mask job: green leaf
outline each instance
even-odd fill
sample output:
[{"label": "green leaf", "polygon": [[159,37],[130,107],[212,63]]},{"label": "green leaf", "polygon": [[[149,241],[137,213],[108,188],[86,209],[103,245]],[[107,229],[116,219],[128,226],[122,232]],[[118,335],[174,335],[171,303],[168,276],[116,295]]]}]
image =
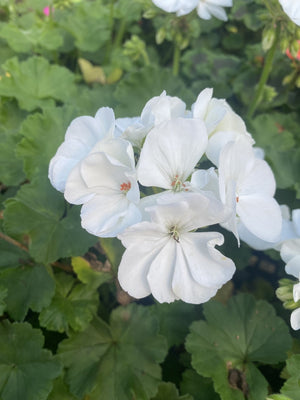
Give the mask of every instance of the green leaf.
[{"label": "green leaf", "polygon": [[13,269],[0,270],[0,281],[8,290],[6,301],[7,305],[7,311],[12,318],[16,320],[24,320],[29,308],[34,311],[39,312],[50,304],[51,299],[54,294],[55,284],[52,277],[43,265],[23,265]]},{"label": "green leaf", "polygon": [[21,263],[25,263],[30,260],[29,259],[29,254],[25,251],[18,247],[13,245],[13,244],[1,239],[0,242],[0,251],[1,255],[0,260],[0,272],[9,268],[14,268],[18,267]]},{"label": "green leaf", "polygon": [[276,178],[277,186],[280,188],[284,188],[293,187],[299,180],[298,172],[300,169],[300,150],[295,139],[296,139],[298,134],[299,120],[298,116],[292,113],[288,114],[283,114],[274,112],[272,113],[260,115],[253,120],[253,135],[256,141],[256,145],[263,148],[265,150],[266,156],[271,165]]},{"label": "green leaf", "polygon": [[61,194],[51,187],[50,183],[43,177],[43,180],[22,186],[15,198],[9,199],[5,202],[4,221],[4,226],[8,235],[14,237],[22,235],[29,235],[29,250],[31,255],[37,262],[46,263],[50,263],[60,258],[72,256],[82,255],[94,244],[97,239],[86,232],[81,228],[80,223],[79,211],[78,207],[71,207],[66,204]]},{"label": "green leaf", "polygon": [[8,290],[3,286],[1,284],[0,289],[0,316],[2,316],[6,308],[6,307],[5,298],[6,300]]},{"label": "green leaf", "polygon": [[158,392],[155,397],[152,398],[152,400],[191,400],[195,399],[190,395],[188,394],[181,396],[180,396],[178,391],[176,387],[173,383],[167,382],[163,382],[159,384],[158,388]]},{"label": "green leaf", "polygon": [[29,179],[33,179],[35,175],[41,174],[44,177],[48,175],[48,171],[50,159],[54,156],[60,144],[63,142],[66,130],[72,119],[77,116],[74,107],[64,107],[49,108],[40,113],[29,115],[20,128],[20,134],[24,136],[17,147],[17,156],[24,161],[24,171]]},{"label": "green leaf", "polygon": [[21,161],[17,159],[15,150],[16,144],[20,141],[21,137],[18,132],[21,123],[26,116],[25,112],[20,111],[14,102],[6,102],[0,106],[0,151],[1,155],[0,162],[0,181],[4,184],[9,186],[18,184],[25,180],[25,176],[23,170]]},{"label": "green leaf", "polygon": [[75,90],[74,81],[74,76],[67,68],[56,65],[50,65],[48,61],[42,57],[34,56],[20,63],[16,57],[6,61],[2,67],[9,74],[0,80],[0,95],[10,97],[16,98],[19,104],[20,108],[28,111],[32,111],[38,108],[44,108],[53,105],[55,100],[64,101],[68,99]]},{"label": "green leaf", "polygon": [[186,346],[192,357],[192,365],[199,374],[213,379],[215,389],[220,395],[223,400],[242,400],[246,394],[249,400],[264,399],[267,394],[267,381],[253,363],[258,362],[272,364],[285,360],[287,351],[292,344],[287,325],[280,318],[276,316],[273,307],[265,301],[256,301],[251,295],[241,294],[230,299],[227,307],[212,301],[204,305],[204,312],[207,322],[203,321],[194,322],[191,326],[191,332],[187,338]]},{"label": "green leaf", "polygon": [[100,244],[104,251],[108,259],[111,264],[114,271],[117,271],[117,269],[121,261],[122,256],[124,252],[124,248],[121,242],[121,241],[116,238],[101,238],[100,240]]},{"label": "green leaf", "polygon": [[89,286],[78,283],[73,277],[64,273],[60,273],[55,275],[56,281],[56,291],[54,296],[50,305],[41,312],[39,318],[41,326],[42,326],[50,330],[69,333],[70,328],[76,331],[84,330],[90,322],[97,311],[98,301],[98,293]]},{"label": "green leaf", "polygon": [[274,394],[269,396],[268,396],[266,400],[294,400],[296,399],[291,399],[291,398],[284,395],[278,394]]},{"label": "green leaf", "polygon": [[193,369],[188,369],[183,372],[182,381],[180,387],[182,393],[189,393],[194,396],[194,400],[220,400],[219,396],[214,390],[212,380],[199,375]]},{"label": "green leaf", "polygon": [[96,289],[104,283],[113,280],[113,275],[111,270],[105,270],[103,268],[99,270],[93,269],[91,264],[87,260],[82,257],[72,257],[72,264],[74,271],[77,275],[78,279],[85,284],[89,285],[90,288]]},{"label": "green leaf", "polygon": [[151,66],[145,68],[140,71],[127,74],[120,82],[117,87],[114,96],[119,103],[115,111],[118,117],[131,116],[135,116],[140,114],[145,104],[151,97],[160,95],[164,89],[171,96],[177,96],[181,98],[189,104],[195,101],[195,97],[193,93],[189,91],[183,81],[179,78],[174,79],[170,70]]},{"label": "green leaf", "polygon": [[177,301],[170,304],[162,304],[158,303],[151,307],[153,314],[157,316],[159,320],[160,324],[160,333],[164,335],[167,339],[169,348],[174,345],[179,345],[183,343],[187,334],[188,334],[188,329],[193,320],[199,318],[200,310],[197,306],[190,304],[185,303],[181,301]]},{"label": "green leaf", "polygon": [[[6,40],[8,44],[15,52],[28,53],[35,51],[41,48],[44,48],[48,50],[57,50],[63,43],[62,33],[51,24],[45,23],[41,20],[34,21],[34,17],[32,13],[31,26],[16,26],[13,22],[2,24],[0,31],[0,37]],[[23,23],[19,19],[18,23]]]},{"label": "green leaf", "polygon": [[50,351],[43,349],[44,338],[40,330],[34,329],[27,323],[17,323],[11,324],[7,321],[2,321],[0,325],[0,394],[1,400],[46,400],[49,393],[52,387],[52,381],[61,373],[61,367],[59,363],[55,361]]},{"label": "green leaf", "polygon": [[284,384],[281,390],[281,393],[289,397],[293,400],[300,400],[300,355],[296,354],[287,360],[287,371],[290,376],[290,377]]},{"label": "green leaf", "polygon": [[114,400],[120,399],[129,400],[136,398],[140,400],[148,400],[156,393],[161,374],[159,363],[164,359],[167,349],[164,338],[158,335],[158,322],[149,312],[147,308],[133,304],[126,307],[119,307],[112,312],[110,320],[110,326],[98,318],[93,321],[86,331],[73,335],[68,339],[63,341],[59,347],[59,353],[62,360],[67,369],[67,381],[73,394],[80,398],[89,393],[89,400],[99,400],[99,398]]},{"label": "green leaf", "polygon": [[75,44],[77,48],[84,51],[95,52],[107,42],[110,37],[110,12],[109,7],[103,5],[101,1],[88,2],[81,2],[73,6],[72,12],[65,12],[61,14],[59,23],[61,24],[62,28],[70,32],[75,39]]},{"label": "green leaf", "polygon": [[71,394],[70,393],[67,386],[66,385],[63,381],[62,377],[60,377],[54,381],[53,388],[47,400],[78,400],[76,397]]}]

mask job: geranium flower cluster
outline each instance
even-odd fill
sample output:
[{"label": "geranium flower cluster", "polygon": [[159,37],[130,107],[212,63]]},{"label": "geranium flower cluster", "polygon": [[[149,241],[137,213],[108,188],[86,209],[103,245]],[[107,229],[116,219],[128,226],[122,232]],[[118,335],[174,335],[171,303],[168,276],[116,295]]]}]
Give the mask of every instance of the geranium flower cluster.
[{"label": "geranium flower cluster", "polygon": [[[225,100],[213,98],[213,89],[203,89],[189,111],[181,98],[168,96],[165,92],[149,100],[143,109],[140,117],[115,119],[112,108],[100,108],[94,117],[86,116],[79,117],[72,121],[66,133],[65,139],[50,162],[49,177],[53,186],[63,193],[68,202],[82,205],[81,212],[82,226],[90,233],[100,237],[118,237],[126,248],[119,267],[118,277],[122,288],[135,298],[141,298],[152,294],[160,302],[171,302],[177,299],[190,303],[201,303],[210,299],[224,283],[230,280],[235,270],[234,262],[214,247],[224,244],[224,236],[208,226],[219,224],[233,232],[239,242],[241,232],[246,232],[260,240],[274,242],[280,236],[282,221],[281,210],[274,198],[275,180],[269,165],[261,157],[261,152],[254,150],[254,142],[243,121],[231,108]],[[209,168],[202,169],[203,161]]]},{"label": "geranium flower cluster", "polygon": [[232,0],[152,0],[155,5],[160,8],[167,12],[176,12],[176,15],[179,16],[185,15],[196,9],[199,17],[206,20],[211,19],[212,16],[224,21],[227,21],[227,16],[225,11],[223,7],[232,7]]}]

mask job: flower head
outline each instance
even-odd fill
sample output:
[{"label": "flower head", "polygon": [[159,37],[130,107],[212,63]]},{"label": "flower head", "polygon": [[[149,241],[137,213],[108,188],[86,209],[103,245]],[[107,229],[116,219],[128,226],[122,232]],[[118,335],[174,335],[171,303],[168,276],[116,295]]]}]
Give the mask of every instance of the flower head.
[{"label": "flower head", "polygon": [[222,285],[231,278],[235,270],[234,263],[216,250],[214,246],[223,244],[223,236],[216,232],[190,232],[199,227],[210,225],[224,219],[224,210],[221,204],[210,199],[201,194],[189,193],[174,194],[170,193],[159,200],[155,206],[149,208],[150,220],[132,226],[118,236],[126,248],[119,267],[118,277],[122,288],[134,297],[139,298],[147,296],[151,293],[160,302],[171,302],[177,299],[190,303],[203,303],[213,296]]}]

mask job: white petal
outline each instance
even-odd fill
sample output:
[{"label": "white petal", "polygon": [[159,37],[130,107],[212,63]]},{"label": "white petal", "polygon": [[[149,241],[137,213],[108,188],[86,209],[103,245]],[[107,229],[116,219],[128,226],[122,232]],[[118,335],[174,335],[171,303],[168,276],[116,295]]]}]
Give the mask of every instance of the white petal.
[{"label": "white petal", "polygon": [[293,287],[293,298],[295,302],[299,301],[300,299],[300,283],[296,284]]},{"label": "white petal", "polygon": [[298,0],[279,0],[280,4],[281,4],[283,9],[293,22],[299,26],[300,26],[300,2],[299,4]]},{"label": "white petal", "polygon": [[116,196],[95,195],[93,198],[82,206],[81,213],[82,227],[92,234],[101,237],[114,237],[123,231],[128,227],[139,222],[141,219],[141,215],[136,205],[129,203],[123,195]]},{"label": "white petal", "polygon": [[252,194],[254,195],[240,196],[237,205],[237,213],[243,223],[249,231],[258,237],[266,241],[276,241],[276,240],[280,234],[282,225],[282,218],[280,208],[277,202],[271,197],[266,196],[263,194]]},{"label": "white petal", "polygon": [[296,238],[298,239],[289,240],[287,241],[282,245],[280,255],[281,257],[286,263],[296,256],[300,255],[300,238]]},{"label": "white petal", "polygon": [[300,308],[299,308],[295,310],[291,313],[290,321],[292,329],[297,330],[299,330],[300,328]]},{"label": "white petal", "polygon": [[204,120],[207,113],[209,102],[211,101],[213,93],[213,89],[211,88],[207,88],[203,90],[202,90],[198,96],[196,101],[192,106],[191,108],[192,112],[192,117],[195,118],[199,118],[203,120]]},{"label": "white petal", "polygon": [[244,196],[249,194],[258,193],[273,197],[275,193],[276,185],[275,179],[272,171],[268,164],[263,160],[256,159],[253,164],[251,170],[244,176],[238,180],[238,192],[240,196]]},{"label": "white petal", "polygon": [[142,222],[129,228],[121,234],[118,237],[126,248],[121,261],[118,272],[118,277],[121,287],[131,295],[136,298],[143,298],[151,293],[147,278],[148,272],[153,260],[155,259],[165,244],[169,239],[165,234],[160,232],[160,227],[148,222]]},{"label": "white petal", "polygon": [[132,169],[135,167],[134,154],[132,146],[129,141],[125,140],[121,138],[113,139],[99,141],[93,148],[90,153],[102,152],[105,153],[107,157],[113,164],[126,166]]},{"label": "white petal", "polygon": [[184,254],[181,246],[177,246],[176,261],[176,266],[173,277],[172,282],[172,287],[173,291],[177,297],[184,301],[188,303],[196,304],[200,304],[205,302],[215,295],[217,291],[217,287],[207,287],[203,286],[196,281],[191,274],[190,267],[186,258]]},{"label": "white petal", "polygon": [[286,264],[285,269],[286,273],[290,275],[292,275],[297,278],[299,278],[300,270],[300,255],[298,255],[294,257]]},{"label": "white petal", "polygon": [[95,116],[95,118],[97,125],[97,133],[99,138],[98,140],[103,138],[114,137],[115,125],[115,118],[114,114],[113,109],[112,109],[108,107],[101,107],[97,112]]},{"label": "white petal", "polygon": [[136,124],[136,123],[140,123],[140,117],[125,117],[123,118],[118,118],[116,119],[115,136],[117,138],[121,136],[129,127]]},{"label": "white petal", "polygon": [[176,118],[162,123],[158,126],[153,128],[148,135],[142,149],[137,169],[138,171],[138,178],[141,183],[146,186],[155,186],[167,189],[172,189],[172,183],[176,175],[183,183],[191,173],[205,151],[207,143],[207,135],[204,123],[200,120],[192,119]]},{"label": "white petal", "polygon": [[170,237],[164,246],[157,255],[152,261],[147,277],[148,282],[152,293],[155,298],[161,303],[165,302],[169,303],[179,298],[173,293],[172,287],[172,280],[177,261],[176,258],[176,242]]},{"label": "white petal", "polygon": [[295,230],[298,236],[300,236],[300,209],[296,209],[292,211],[292,219],[294,227]]},{"label": "white petal", "polygon": [[203,232],[199,233],[189,233],[183,234],[180,238],[180,244],[192,278],[202,286],[209,287],[219,288],[226,282],[230,280],[235,271],[235,266],[232,260],[222,255],[219,251],[214,248],[217,245],[222,245],[224,241],[223,235],[216,232]]},{"label": "white petal", "polygon": [[209,4],[207,5],[209,13],[213,16],[221,20],[226,21],[228,20],[225,10],[221,7],[213,4]]},{"label": "white petal", "polygon": [[89,188],[86,184],[82,176],[81,172],[81,168],[82,164],[78,163],[73,169],[69,175],[66,184],[65,189],[64,196],[67,201],[72,204],[82,204],[87,201],[91,199],[95,194],[94,190]]},{"label": "white petal", "polygon": [[200,1],[197,8],[197,12],[199,17],[203,19],[207,20],[211,19],[211,15],[208,8],[206,4],[201,1]]}]

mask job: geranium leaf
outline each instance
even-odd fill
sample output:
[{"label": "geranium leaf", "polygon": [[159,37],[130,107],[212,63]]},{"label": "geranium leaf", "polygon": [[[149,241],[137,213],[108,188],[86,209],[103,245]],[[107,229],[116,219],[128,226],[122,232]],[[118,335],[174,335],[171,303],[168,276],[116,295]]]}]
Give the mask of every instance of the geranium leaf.
[{"label": "geranium leaf", "polygon": [[137,398],[141,400],[148,400],[156,393],[161,374],[159,364],[164,359],[167,349],[164,338],[158,334],[158,322],[149,312],[146,308],[132,304],[126,307],[119,307],[112,312],[109,326],[97,317],[85,331],[74,335],[62,342],[59,347],[60,356],[68,370],[66,378],[72,393],[79,397],[87,393],[90,400],[96,400],[100,398],[130,400]]},{"label": "geranium leaf", "polygon": [[[130,73],[123,78],[118,85],[115,91],[114,95],[119,104],[116,108],[116,114],[118,117],[131,116],[135,116],[140,114],[143,106],[151,97],[160,95],[164,89],[168,95],[180,97],[190,105],[194,100],[195,102],[194,94],[186,88],[186,86],[180,78],[173,79],[172,75],[168,69],[164,69],[150,66],[152,67],[147,67],[140,71]],[[130,93],[130,101],[128,101],[128,93]]]},{"label": "geranium leaf", "polygon": [[197,318],[199,318],[200,308],[194,305],[185,303],[181,301],[177,301],[170,304],[164,304],[158,303],[151,307],[152,312],[158,317],[160,324],[160,331],[167,339],[169,347],[183,343],[188,332],[189,325]]},{"label": "geranium leaf", "polygon": [[191,334],[188,335],[186,345],[187,349],[192,355],[192,365],[199,374],[213,379],[215,389],[220,395],[223,400],[236,400],[243,399],[246,394],[250,400],[266,397],[268,383],[253,362],[272,364],[285,360],[287,351],[292,344],[287,325],[280,318],[276,316],[273,307],[265,301],[256,301],[251,295],[241,294],[230,299],[227,307],[213,301],[204,305],[204,312],[207,322],[203,321],[194,322],[191,326]]},{"label": "geranium leaf", "polygon": [[77,116],[74,107],[65,107],[57,108],[49,108],[42,113],[37,113],[29,116],[23,123],[20,129],[20,134],[24,136],[17,147],[17,154],[19,158],[23,160],[25,173],[29,179],[33,179],[35,175],[42,174],[44,177],[48,175],[48,170],[50,159],[54,156],[59,145],[63,142],[66,130],[72,119]]},{"label": "geranium leaf", "polygon": [[43,349],[44,338],[40,330],[32,329],[31,325],[27,323],[16,323],[12,324],[7,321],[1,321],[0,328],[0,397],[4,400],[46,400],[49,393],[52,387],[52,381],[61,373],[61,366],[53,357],[50,351]]},{"label": "geranium leaf", "polygon": [[182,393],[189,393],[194,396],[194,400],[220,400],[219,396],[214,390],[212,380],[199,375],[194,370],[190,369],[186,369],[183,373],[182,379],[180,387]]},{"label": "geranium leaf", "polygon": [[89,285],[90,288],[97,288],[104,283],[113,280],[113,274],[111,270],[106,270],[102,264],[98,267],[92,268],[92,266],[87,260],[82,257],[72,257],[72,264],[74,271],[77,275],[78,279],[85,284]]},{"label": "geranium leaf", "polygon": [[79,331],[84,330],[97,312],[98,302],[98,293],[89,286],[79,283],[71,276],[64,273],[56,274],[56,291],[54,296],[50,305],[41,312],[39,319],[42,326],[50,330],[69,333],[71,327],[75,331]]},{"label": "geranium leaf", "polygon": [[97,239],[83,230],[80,225],[79,211],[78,207],[71,207],[66,204],[61,194],[51,187],[50,183],[44,179],[40,181],[36,181],[22,187],[15,198],[9,199],[5,202],[4,221],[4,226],[8,235],[12,236],[25,235],[29,235],[30,239],[29,244],[29,250],[32,257],[37,261],[43,263],[50,263],[62,257],[74,256],[83,254],[94,244]]},{"label": "geranium leaf", "polygon": [[[300,169],[300,151],[295,140],[297,136],[299,123],[297,114],[288,114],[274,113],[261,114],[252,121],[253,127],[253,135],[256,141],[256,145],[263,148],[274,172],[276,179],[277,186],[280,188],[287,188],[295,185],[298,180],[298,175],[297,173]],[[265,132],[262,136],[261,132]]]},{"label": "geranium leaf", "polygon": [[287,396],[294,400],[300,400],[300,355],[296,354],[291,357],[287,360],[287,371],[290,376],[290,377],[284,384],[281,390],[282,394]]},{"label": "geranium leaf", "polygon": [[64,101],[71,97],[73,92],[75,91],[74,76],[67,68],[56,65],[52,65],[43,57],[34,56],[20,63],[17,58],[13,58],[6,61],[2,68],[8,73],[0,81],[0,95],[8,97],[12,97],[16,98],[19,104],[20,108],[28,111],[32,111],[38,108],[43,108],[54,104],[55,100]]},{"label": "geranium leaf", "polygon": [[94,52],[106,43],[110,36],[110,17],[109,8],[104,6],[101,1],[95,1],[93,2],[81,2],[73,6],[72,12],[62,12],[58,17],[60,25],[61,23],[62,28],[70,32],[75,39],[75,44],[78,49],[85,51]]},{"label": "geranium leaf", "polygon": [[0,289],[0,316],[2,316],[6,308],[6,304],[5,299],[6,299],[8,290],[3,286],[1,284]]},{"label": "geranium leaf", "polygon": [[191,400],[195,399],[191,395],[187,394],[180,396],[178,391],[176,387],[173,383],[167,382],[161,382],[158,387],[158,391],[155,397],[154,397],[150,400]]},{"label": "geranium leaf", "polygon": [[29,308],[39,313],[43,308],[48,306],[54,293],[55,284],[53,279],[47,270],[43,265],[23,265],[16,268],[4,269],[0,268],[0,280],[7,289],[8,291],[6,300],[7,306],[7,311],[12,318],[19,321],[24,319],[27,313]]}]

